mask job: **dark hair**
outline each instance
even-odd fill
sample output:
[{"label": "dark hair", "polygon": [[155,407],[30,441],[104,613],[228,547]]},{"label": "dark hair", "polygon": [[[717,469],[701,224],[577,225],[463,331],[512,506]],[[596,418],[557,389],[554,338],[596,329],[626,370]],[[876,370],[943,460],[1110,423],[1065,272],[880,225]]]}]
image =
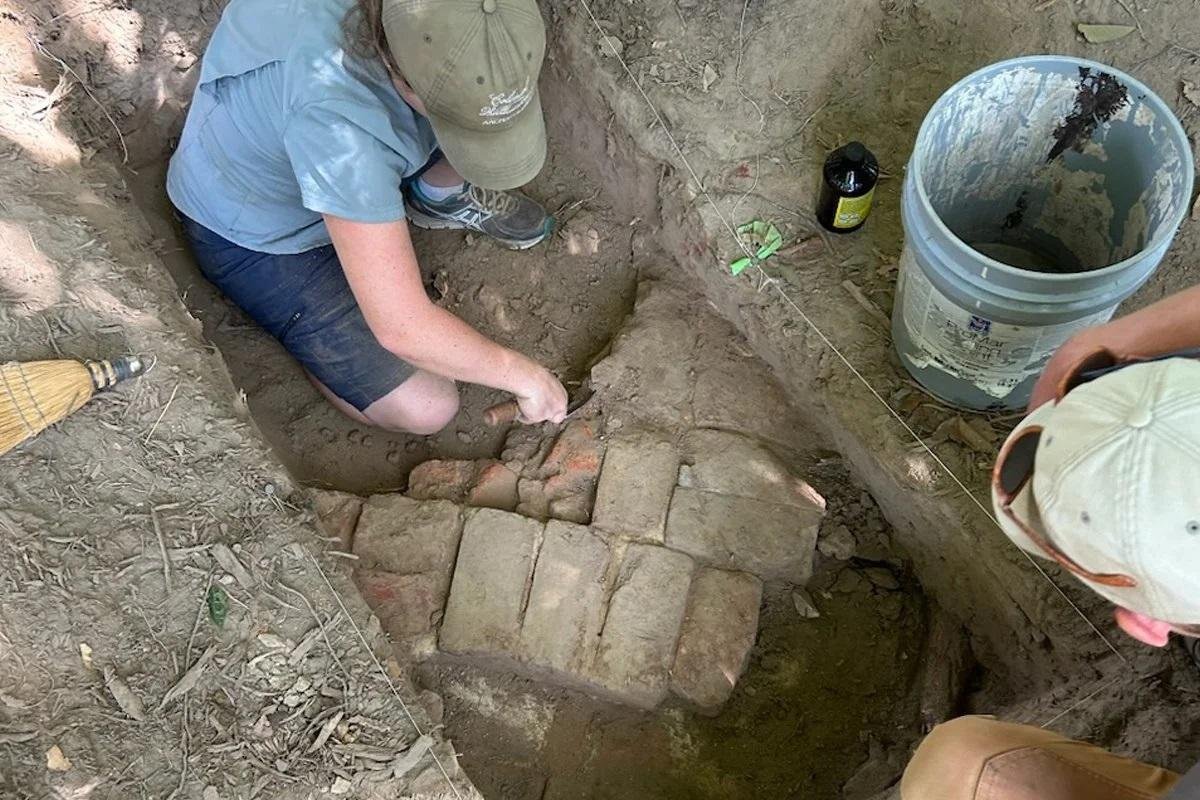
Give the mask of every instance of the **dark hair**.
[{"label": "dark hair", "polygon": [[393,75],[400,75],[400,71],[388,44],[382,20],[382,12],[383,0],[356,0],[345,16],[342,24],[346,50],[351,54],[367,60],[379,57]]}]

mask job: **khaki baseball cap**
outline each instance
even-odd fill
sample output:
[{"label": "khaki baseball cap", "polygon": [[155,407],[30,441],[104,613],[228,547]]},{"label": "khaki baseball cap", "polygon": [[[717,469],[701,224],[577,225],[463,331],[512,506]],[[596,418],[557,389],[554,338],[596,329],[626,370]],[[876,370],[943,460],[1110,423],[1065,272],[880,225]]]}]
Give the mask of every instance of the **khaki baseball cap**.
[{"label": "khaki baseball cap", "polygon": [[998,522],[1015,544],[1033,555],[1053,559],[1102,596],[1120,606],[1166,622],[1181,624],[1200,624],[1200,360],[1171,357],[1165,360],[1127,365],[1079,385],[1028,415],[1006,440],[992,475],[992,500]]},{"label": "khaki baseball cap", "polygon": [[442,151],[452,166],[470,182],[491,189],[512,189],[529,182],[543,167],[548,147],[537,82],[545,51],[545,27],[535,0],[383,0],[382,20],[390,50],[404,78],[423,102]]}]

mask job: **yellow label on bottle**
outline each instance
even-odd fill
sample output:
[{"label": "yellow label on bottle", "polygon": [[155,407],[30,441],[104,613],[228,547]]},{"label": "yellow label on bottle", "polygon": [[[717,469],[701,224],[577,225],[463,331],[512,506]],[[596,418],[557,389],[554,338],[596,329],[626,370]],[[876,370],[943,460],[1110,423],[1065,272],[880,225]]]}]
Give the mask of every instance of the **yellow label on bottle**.
[{"label": "yellow label on bottle", "polygon": [[857,197],[843,197],[839,199],[833,221],[833,227],[841,229],[853,228],[861,224],[866,218],[870,210],[875,189],[873,188],[865,194]]}]

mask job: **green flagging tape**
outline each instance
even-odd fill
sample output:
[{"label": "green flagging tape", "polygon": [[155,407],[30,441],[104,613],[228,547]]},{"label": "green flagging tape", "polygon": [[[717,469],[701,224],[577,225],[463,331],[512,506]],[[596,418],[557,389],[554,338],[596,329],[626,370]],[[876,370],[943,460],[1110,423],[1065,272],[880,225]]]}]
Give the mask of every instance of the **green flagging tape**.
[{"label": "green flagging tape", "polygon": [[734,261],[729,265],[733,275],[738,276],[748,267],[758,264],[779,250],[782,244],[782,235],[774,224],[757,220],[753,220],[738,227],[737,232],[739,239],[747,248],[753,252],[753,256],[745,256]]}]

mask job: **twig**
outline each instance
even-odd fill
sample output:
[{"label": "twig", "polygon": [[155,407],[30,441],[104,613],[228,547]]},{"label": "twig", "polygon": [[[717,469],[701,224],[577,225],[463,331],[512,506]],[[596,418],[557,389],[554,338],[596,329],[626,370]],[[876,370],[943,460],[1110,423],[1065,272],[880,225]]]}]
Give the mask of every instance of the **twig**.
[{"label": "twig", "polygon": [[157,419],[144,439],[142,443],[148,445],[152,437],[174,400],[182,382],[177,382],[168,400]]},{"label": "twig", "polygon": [[103,103],[99,100],[89,86],[75,70],[62,59],[52,53],[32,34],[28,34],[27,37],[36,50],[42,55],[58,64],[60,68],[72,75],[88,96],[100,109],[116,133],[119,142],[123,153],[122,164],[127,164],[129,159],[129,152],[123,135],[117,123]]},{"label": "twig", "polygon": [[170,558],[169,558],[165,542],[165,538],[154,507],[150,507],[150,515],[154,531],[156,535],[162,561],[162,568],[164,580],[165,593],[169,595],[172,589],[171,580]]},{"label": "twig", "polygon": [[760,135],[765,127],[765,115],[761,107],[748,93],[743,87],[741,77],[741,68],[745,44],[744,27],[748,8],[752,0],[745,0],[741,14],[739,29],[739,46],[738,55],[735,67],[735,83],[740,95],[753,106],[760,118],[760,123],[758,132]]}]

